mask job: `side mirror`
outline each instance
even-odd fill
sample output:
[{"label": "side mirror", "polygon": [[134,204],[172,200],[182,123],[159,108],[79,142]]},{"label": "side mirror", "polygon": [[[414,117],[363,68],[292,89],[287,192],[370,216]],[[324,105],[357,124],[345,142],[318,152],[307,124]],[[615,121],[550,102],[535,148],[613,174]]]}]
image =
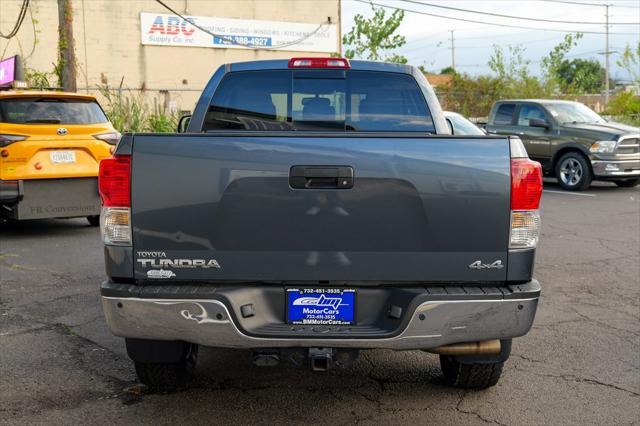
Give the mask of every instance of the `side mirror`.
[{"label": "side mirror", "polygon": [[533,118],[529,119],[529,126],[532,127],[538,127],[548,129],[551,127],[549,123],[546,120],[537,118]]},{"label": "side mirror", "polygon": [[177,130],[178,133],[185,133],[192,117],[192,115],[185,115],[180,118],[180,119],[178,123]]}]

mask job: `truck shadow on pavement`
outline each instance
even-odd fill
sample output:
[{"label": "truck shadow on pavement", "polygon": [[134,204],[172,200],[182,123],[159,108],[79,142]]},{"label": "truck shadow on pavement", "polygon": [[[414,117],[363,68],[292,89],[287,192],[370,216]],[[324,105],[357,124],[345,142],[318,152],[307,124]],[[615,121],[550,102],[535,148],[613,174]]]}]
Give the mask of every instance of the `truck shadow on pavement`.
[{"label": "truck shadow on pavement", "polygon": [[215,412],[222,418],[239,420],[239,416],[251,423],[261,418],[294,422],[320,421],[329,424],[375,419],[376,414],[383,410],[394,411],[398,405],[422,410],[427,404],[424,396],[430,395],[441,404],[455,406],[463,392],[445,386],[440,370],[437,356],[418,351],[395,352],[388,350],[363,350],[351,367],[346,369],[335,369],[319,373],[284,362],[274,367],[256,367],[251,362],[251,351],[204,348],[200,348],[197,375],[189,388],[169,394],[153,394],[134,384],[125,393],[121,401],[126,405],[141,403],[145,412],[152,407],[161,408],[164,404],[181,405],[182,401],[189,401],[191,412],[206,411]]},{"label": "truck shadow on pavement", "polygon": [[[62,235],[73,236],[74,233],[78,233],[91,227],[85,218],[76,218],[72,219],[43,219],[19,221],[10,220],[6,221],[0,221],[0,234],[3,238],[12,237],[21,237],[40,236],[44,235],[51,236],[57,236]],[[99,233],[97,226],[95,230]]]}]

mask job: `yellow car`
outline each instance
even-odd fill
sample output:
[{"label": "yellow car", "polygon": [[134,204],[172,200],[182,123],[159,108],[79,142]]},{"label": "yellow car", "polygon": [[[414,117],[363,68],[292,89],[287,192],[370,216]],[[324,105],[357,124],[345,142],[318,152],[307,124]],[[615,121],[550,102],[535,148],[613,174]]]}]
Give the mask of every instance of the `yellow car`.
[{"label": "yellow car", "polygon": [[68,217],[86,217],[92,226],[99,225],[100,201],[97,186],[97,178],[99,162],[110,155],[120,135],[113,127],[95,98],[91,95],[50,91],[42,92],[27,91],[0,91],[0,218],[17,220]]}]

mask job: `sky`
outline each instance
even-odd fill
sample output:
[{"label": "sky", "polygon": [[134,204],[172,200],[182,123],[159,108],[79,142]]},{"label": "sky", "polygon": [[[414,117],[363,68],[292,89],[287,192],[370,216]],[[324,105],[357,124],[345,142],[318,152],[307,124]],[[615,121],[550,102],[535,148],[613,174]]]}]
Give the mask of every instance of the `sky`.
[{"label": "sky", "polygon": [[[612,5],[609,9],[610,33],[609,43],[611,51],[617,52],[610,56],[611,78],[628,80],[628,74],[614,63],[627,44],[635,47],[640,39],[640,0],[580,0],[577,5],[578,0],[557,1],[553,0],[495,0],[491,1],[447,0],[373,0],[374,3],[389,6],[387,16],[393,12],[394,7],[452,17],[517,27],[503,27],[434,17],[407,11],[398,32],[406,37],[407,43],[395,51],[405,56],[413,66],[424,65],[429,71],[438,71],[452,64],[450,30],[454,30],[455,61],[457,71],[475,75],[492,73],[487,64],[495,45],[500,46],[506,50],[509,45],[520,45],[525,49],[524,58],[531,62],[529,68],[534,75],[541,75],[540,60],[556,45],[561,41],[566,33],[548,30],[605,32],[605,3]],[[568,54],[568,58],[598,59],[604,66],[605,34],[585,34]],[[354,15],[361,14],[367,17],[372,16],[371,5],[354,0],[342,0],[342,34],[348,32],[353,26]],[[599,24],[577,24],[531,21],[485,15],[433,7],[423,3],[469,10],[538,19],[580,22],[595,22]],[[635,25],[617,25],[616,22],[633,22]]]}]

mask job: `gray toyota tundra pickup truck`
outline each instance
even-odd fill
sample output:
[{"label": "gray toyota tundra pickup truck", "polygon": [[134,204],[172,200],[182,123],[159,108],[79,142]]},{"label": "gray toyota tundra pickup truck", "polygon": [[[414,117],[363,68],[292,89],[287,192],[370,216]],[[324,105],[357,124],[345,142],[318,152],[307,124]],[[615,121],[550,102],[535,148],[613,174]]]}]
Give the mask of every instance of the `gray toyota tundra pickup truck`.
[{"label": "gray toyota tundra pickup truck", "polygon": [[453,386],[481,389],[496,384],[510,352],[512,339],[528,332],[534,319],[541,287],[532,275],[540,224],[538,208],[542,189],[541,166],[528,158],[520,139],[507,136],[451,136],[436,97],[421,72],[411,66],[330,58],[298,58],[228,64],[219,68],[202,93],[185,134],[125,134],[119,142],[113,157],[100,162],[99,187],[103,204],[101,219],[107,278],[101,286],[102,304],[110,331],[123,338],[140,380],[154,389],[167,390],[185,386],[194,371],[198,346],[252,349],[255,364],[272,365],[284,360],[320,371],[347,366],[362,349],[419,350],[439,354],[444,378]]}]

